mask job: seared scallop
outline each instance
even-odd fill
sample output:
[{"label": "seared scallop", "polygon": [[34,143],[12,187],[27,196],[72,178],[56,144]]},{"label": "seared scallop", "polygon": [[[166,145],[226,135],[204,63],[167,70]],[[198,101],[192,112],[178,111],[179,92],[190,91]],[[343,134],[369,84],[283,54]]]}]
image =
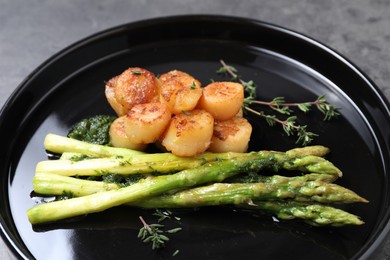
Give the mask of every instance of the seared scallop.
[{"label": "seared scallop", "polygon": [[126,134],[131,141],[135,143],[142,143],[146,144],[151,143],[157,141],[171,121],[171,115],[170,111],[166,105],[162,103],[148,103],[144,104],[139,104],[134,106],[125,116],[126,120],[124,121]]},{"label": "seared scallop", "polygon": [[214,120],[210,113],[203,110],[192,110],[192,111],[175,115],[172,119],[166,131],[161,140],[161,144],[169,151],[178,156],[194,156],[203,152],[206,151],[210,144],[213,131]]},{"label": "seared scallop", "polygon": [[111,125],[109,130],[109,134],[111,143],[114,147],[119,147],[142,151],[143,150],[147,147],[147,145],[142,143],[136,143],[132,142],[125,132],[125,128],[124,123],[126,119],[126,116],[121,116],[116,119]]},{"label": "seared scallop", "polygon": [[220,153],[225,152],[246,152],[248,148],[248,143],[249,143],[252,130],[252,126],[245,118],[241,117],[235,117],[225,121],[215,121],[213,135],[211,140],[211,144],[208,150],[212,152]]},{"label": "seared scallop", "polygon": [[113,78],[107,82],[105,89],[106,98],[119,117],[127,113],[134,105],[158,101],[159,97],[159,82],[153,73],[145,69],[136,67],[133,67],[126,70],[121,74]]},{"label": "seared scallop", "polygon": [[161,83],[160,94],[160,102],[167,104],[170,110],[174,114],[178,114],[184,111],[188,111],[193,110],[196,106],[202,94],[201,83],[189,74],[176,70],[161,75],[159,79]]},{"label": "seared scallop", "polygon": [[234,117],[240,110],[242,106],[244,98],[244,90],[242,85],[238,83],[230,82],[214,82],[203,88],[203,93],[199,101],[198,107],[205,110],[211,114],[216,120],[227,120]]}]

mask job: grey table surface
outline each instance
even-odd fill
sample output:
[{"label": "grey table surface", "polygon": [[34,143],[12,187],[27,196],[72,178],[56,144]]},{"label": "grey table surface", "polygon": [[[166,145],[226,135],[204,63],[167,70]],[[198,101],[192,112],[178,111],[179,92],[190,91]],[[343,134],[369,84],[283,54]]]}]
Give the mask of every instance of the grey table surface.
[{"label": "grey table surface", "polygon": [[[124,0],[105,0],[101,1],[85,0],[81,1],[73,0],[64,1],[32,0],[20,1],[0,0],[0,108],[4,105],[7,99],[22,81],[35,68],[51,56],[72,43],[101,30],[125,23],[144,19],[171,15],[194,14],[218,14],[252,18],[265,21],[297,31],[316,39],[329,46],[348,58],[366,73],[376,84],[390,101],[390,0],[274,0],[270,1],[262,0],[216,0],[212,1],[200,0],[168,0],[162,1],[142,0],[138,1]],[[14,258],[11,254],[4,241],[0,240],[0,259],[8,260]],[[389,238],[385,247],[378,259],[390,259],[390,242]]]}]

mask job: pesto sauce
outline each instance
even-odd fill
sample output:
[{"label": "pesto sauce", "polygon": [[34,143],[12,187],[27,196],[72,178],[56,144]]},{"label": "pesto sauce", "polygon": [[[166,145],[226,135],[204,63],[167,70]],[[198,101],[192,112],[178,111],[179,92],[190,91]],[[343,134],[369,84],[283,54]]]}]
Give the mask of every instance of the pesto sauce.
[{"label": "pesto sauce", "polygon": [[70,161],[73,162],[77,162],[85,160],[97,158],[95,157],[94,157],[82,154],[78,154],[80,155],[74,155],[69,158]]},{"label": "pesto sauce", "polygon": [[68,137],[82,141],[94,144],[105,145],[109,144],[110,141],[109,136],[109,129],[112,123],[117,117],[105,115],[98,115],[92,117],[86,118],[75,124],[68,134]]},{"label": "pesto sauce", "polygon": [[102,177],[102,181],[108,183],[115,183],[119,185],[121,187],[126,187],[138,182],[139,181],[142,179],[146,178],[146,175],[142,174],[135,174],[125,175],[110,173],[106,174],[105,173]]},{"label": "pesto sauce", "polygon": [[55,201],[65,200],[70,199],[75,197],[73,193],[71,192],[65,191],[61,194],[63,195],[56,196]]}]

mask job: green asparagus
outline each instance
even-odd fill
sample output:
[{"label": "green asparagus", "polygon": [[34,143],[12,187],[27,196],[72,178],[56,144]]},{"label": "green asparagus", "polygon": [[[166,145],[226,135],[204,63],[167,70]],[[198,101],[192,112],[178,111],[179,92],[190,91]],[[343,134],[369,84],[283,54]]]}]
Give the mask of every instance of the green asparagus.
[{"label": "green asparagus", "polygon": [[[86,196],[62,201],[58,201],[39,205],[32,208],[28,211],[28,215],[30,222],[34,224],[62,219],[79,215],[97,212],[119,205],[158,195],[169,191],[186,188],[211,182],[220,182],[227,178],[243,172],[257,171],[266,168],[274,168],[279,169],[287,165],[289,169],[295,169],[310,168],[318,163],[317,157],[309,156],[312,160],[297,160],[297,158],[289,158],[283,154],[265,153],[251,153],[251,156],[238,157],[234,160],[227,160],[211,162],[198,167],[185,170],[175,174],[150,177],[130,186],[116,190],[98,193]],[[319,162],[323,165],[322,161]]]},{"label": "green asparagus", "polygon": [[[99,192],[122,188],[121,184],[116,182],[99,181],[75,178],[66,176],[49,173],[37,172],[33,179],[33,184],[34,192],[43,195],[61,195],[64,193],[70,193],[77,197],[88,195]],[[240,178],[240,175],[231,178],[227,178],[225,182],[236,183],[252,183],[261,182],[267,184],[272,184],[276,182],[279,184],[286,184],[292,181],[302,181],[300,182],[316,181],[331,182],[333,179],[332,175],[311,173],[300,176],[288,177],[278,175],[270,176],[263,176],[256,173],[256,177],[250,178]],[[145,174],[145,178],[149,176]]]},{"label": "green asparagus", "polygon": [[313,146],[308,146],[291,149],[287,151],[286,150],[286,155],[290,157],[301,157],[311,155],[320,157],[324,157],[326,155],[330,152],[330,149],[326,147],[319,145],[311,145]]},{"label": "green asparagus", "polygon": [[318,147],[306,147],[304,152],[297,153],[295,149],[288,151],[284,153],[272,151],[264,151],[245,153],[205,153],[196,157],[187,158],[183,157],[178,157],[170,153],[143,154],[127,156],[108,157],[77,161],[73,161],[68,159],[40,161],[36,167],[36,172],[41,172],[50,173],[68,176],[100,176],[108,173],[125,174],[154,173],[169,173],[200,166],[208,162],[219,160],[236,159],[240,157],[255,158],[266,158],[267,164],[263,167],[277,172],[282,169],[291,170],[297,170],[305,172],[314,172],[332,175],[335,179],[342,176],[341,171],[330,162],[321,157],[310,155],[300,156],[304,154],[310,154],[310,150],[317,154]]},{"label": "green asparagus", "polygon": [[259,183],[215,183],[211,185],[199,187],[178,192],[174,194],[170,194],[149,198],[129,204],[131,205],[148,208],[171,208],[194,207],[224,205],[234,204],[233,205],[249,203],[255,200],[293,199],[296,201],[313,201],[321,203],[345,203],[368,202],[354,192],[347,189],[336,184],[325,183],[320,181],[315,181],[303,182],[297,181],[292,178],[291,182],[278,184],[276,180],[273,184]]},{"label": "green asparagus", "polygon": [[[296,203],[304,201],[311,201],[323,203],[341,203],[366,202],[368,201],[349,190],[335,184],[324,183],[320,180],[312,181],[316,178],[321,176],[317,174],[309,174],[295,177],[273,176],[268,176],[264,177],[265,183],[218,183],[177,192],[174,194],[167,194],[128,203],[126,205],[148,208],[169,208],[192,207],[223,205],[231,204],[241,206],[245,204],[249,207],[269,211],[282,219],[300,218],[309,221],[318,225],[323,224],[331,225],[354,224],[356,225],[364,223],[355,216],[346,212],[332,208],[319,205],[312,206]],[[76,196],[83,196],[108,190],[119,189],[119,185],[114,183],[106,183],[99,181],[82,180],[70,177],[39,173],[35,176],[34,181],[35,191],[42,194],[61,195],[68,192]],[[293,199],[295,204],[283,202],[280,200]],[[270,201],[267,204],[264,200]]]},{"label": "green asparagus", "polygon": [[116,190],[98,193],[82,197],[75,198],[38,205],[28,210],[27,213],[29,219],[32,224],[54,221],[75,216],[102,211],[106,209],[148,197],[156,196],[171,190],[186,188],[215,181],[216,182],[222,181],[226,178],[242,172],[253,170],[259,170],[264,165],[266,160],[261,158],[242,158],[230,161],[229,160],[212,162],[195,168],[184,170],[176,174],[150,177],[130,186]]},{"label": "green asparagus", "polygon": [[[45,140],[45,148],[52,152],[62,154],[60,160],[45,161],[38,163],[33,183],[35,192],[45,195],[53,195],[72,194],[75,198],[38,205],[27,211],[28,217],[33,225],[101,211],[119,205],[125,205],[152,208],[194,207],[229,204],[239,206],[243,206],[270,212],[282,219],[300,218],[313,225],[332,225],[336,226],[350,224],[359,225],[364,223],[357,217],[339,209],[314,203],[339,203],[368,202],[363,198],[349,190],[331,182],[342,176],[342,172],[330,162],[321,157],[329,152],[328,148],[321,146],[311,146],[292,149],[286,152],[264,151],[245,153],[205,153],[193,158],[184,158],[175,156],[169,153],[149,154],[131,150],[91,144],[56,135],[48,134]],[[140,181],[125,188],[121,184],[75,178],[67,176],[102,176],[106,179],[107,173],[121,174],[125,178],[141,173]],[[288,177],[279,175],[265,176],[259,174],[259,170],[270,170],[276,172],[283,170],[299,171],[309,173],[301,176]],[[167,174],[153,177],[154,173],[162,174]],[[228,183],[219,183],[226,180]],[[193,187],[208,184],[207,186]]]},{"label": "green asparagus", "polygon": [[[253,183],[215,183],[215,184],[182,191],[172,195],[163,195],[159,197],[150,198],[133,204],[140,207],[155,208],[196,207],[214,205],[236,204],[251,200],[278,199],[283,199],[292,198],[298,201],[315,201],[323,203],[342,203],[367,202],[367,201],[351,191],[338,185],[325,182],[328,175],[311,174],[307,174],[302,176],[286,177],[277,175],[271,176],[262,176],[261,182]],[[85,180],[52,174],[42,173],[37,173],[33,180],[34,191],[39,194],[46,195],[61,195],[64,193],[69,193],[75,196],[84,196],[99,192],[121,189],[120,184],[97,181]]]},{"label": "green asparagus", "polygon": [[365,223],[357,216],[337,208],[324,205],[317,204],[313,204],[301,203],[289,201],[255,201],[252,206],[249,206],[250,209],[260,209],[270,213],[275,214],[278,218],[286,220],[297,219],[301,219],[305,220],[309,224],[319,226],[329,225],[337,227],[347,225],[361,225]]},{"label": "green asparagus", "polygon": [[65,152],[74,152],[96,157],[122,156],[131,156],[137,154],[143,154],[143,152],[128,149],[124,148],[110,147],[109,146],[93,144],[66,137],[61,136],[53,134],[48,134],[45,138],[44,142],[44,146],[46,150],[54,153],[61,154]]},{"label": "green asparagus", "polygon": [[101,181],[95,181],[76,178],[58,175],[54,174],[40,173],[36,173],[33,179],[33,186],[34,190],[37,194],[46,195],[61,195],[65,193],[71,194],[76,197],[79,197],[89,195],[100,192],[112,190],[116,190],[120,188],[119,184],[113,183],[109,183]]}]

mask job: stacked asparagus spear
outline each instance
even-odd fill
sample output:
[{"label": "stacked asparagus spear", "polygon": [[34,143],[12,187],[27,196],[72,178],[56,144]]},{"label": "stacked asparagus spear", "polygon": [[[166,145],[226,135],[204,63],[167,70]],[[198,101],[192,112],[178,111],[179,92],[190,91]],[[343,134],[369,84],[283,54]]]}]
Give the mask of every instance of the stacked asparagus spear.
[{"label": "stacked asparagus spear", "polygon": [[[193,158],[178,157],[168,153],[150,154],[124,149],[91,144],[60,136],[49,134],[45,140],[45,150],[63,155],[57,160],[49,160],[38,163],[33,181],[34,192],[44,195],[53,195],[72,194],[73,198],[38,205],[28,210],[27,214],[31,224],[39,224],[101,211],[115,206],[124,205],[148,208],[174,208],[228,205],[234,205],[269,212],[282,219],[302,219],[313,225],[330,225],[334,226],[363,224],[359,217],[328,205],[330,204],[368,202],[352,191],[333,183],[338,178],[342,176],[341,171],[330,162],[322,157],[330,151],[324,146],[311,146],[293,149],[285,152],[264,151],[245,153],[205,153]],[[114,173],[130,180],[135,176],[142,176],[129,185],[99,180]],[[272,171],[277,173],[283,171],[302,172],[297,176],[288,177],[279,175],[264,176],[260,173],[264,171]]]}]

